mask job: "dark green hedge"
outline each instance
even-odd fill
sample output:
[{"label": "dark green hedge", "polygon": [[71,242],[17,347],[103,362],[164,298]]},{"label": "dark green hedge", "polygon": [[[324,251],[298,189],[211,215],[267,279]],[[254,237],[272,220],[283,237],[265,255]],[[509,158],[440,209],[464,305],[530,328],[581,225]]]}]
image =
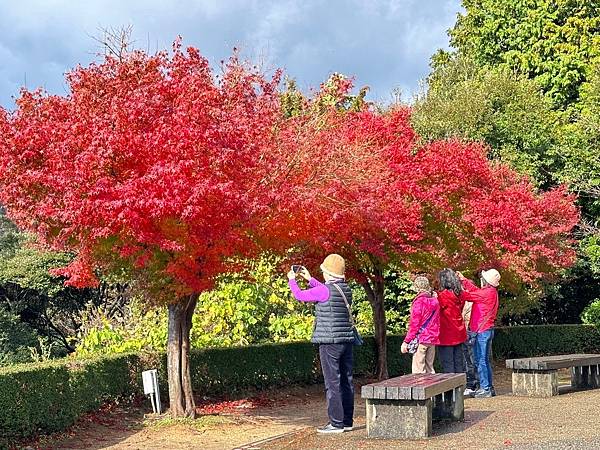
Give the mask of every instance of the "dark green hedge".
[{"label": "dark green hedge", "polygon": [[[250,389],[263,389],[268,387],[292,384],[308,384],[322,381],[322,377],[317,346],[308,342],[293,342],[295,343],[271,344],[228,348],[198,349],[191,352],[191,373],[193,388],[196,395],[212,395],[233,394]],[[364,337],[365,343],[362,347],[354,347],[354,375],[359,376],[373,376],[376,359],[376,345],[373,337]],[[400,354],[401,338],[392,336],[388,339],[389,370],[392,375],[410,372],[411,360],[409,356]],[[166,356],[162,354],[159,361],[150,354],[144,358],[144,367],[158,367],[162,393],[165,397],[167,392],[166,377]]]},{"label": "dark green hedge", "polygon": [[[41,364],[26,364],[0,369],[0,446],[11,439],[29,436],[38,432],[49,432],[63,429],[74,422],[84,412],[97,408],[102,402],[141,392],[141,370],[159,367],[162,392],[166,398],[166,356],[156,355],[119,355],[81,361],[62,360]],[[230,394],[250,389],[262,389],[273,386],[315,382],[321,379],[316,346],[306,342],[230,348],[194,350],[191,355],[192,381],[196,395]],[[600,353],[600,334],[596,328],[586,325],[550,325],[497,328],[493,346],[495,358],[508,358],[579,352]],[[394,376],[410,372],[411,356],[399,352],[403,336],[388,336],[388,359],[389,375]],[[373,337],[366,337],[363,347],[355,347],[355,376],[373,376],[376,358],[375,343]]]},{"label": "dark green hedge", "polygon": [[543,325],[504,327],[496,328],[493,344],[494,358],[504,359],[557,354],[580,353],[600,353],[600,333],[597,328],[591,325]]},{"label": "dark green hedge", "polygon": [[15,439],[29,436],[38,432],[49,432],[61,430],[73,423],[83,413],[96,409],[107,400],[113,400],[131,393],[138,389],[137,378],[131,376],[138,371],[138,359],[136,355],[116,355],[78,361],[60,360],[37,364],[26,364],[0,368],[0,448]]},{"label": "dark green hedge", "polygon": [[318,375],[316,364],[317,356],[313,345],[309,343],[299,342],[298,343],[263,345],[235,348],[195,350],[191,356],[192,382],[195,389],[199,392],[214,394],[221,394],[251,387],[261,389],[273,385],[282,385],[292,383],[307,383],[314,382]]},{"label": "dark green hedge", "polygon": [[[242,347],[193,350],[191,355],[192,381],[195,393],[199,395],[217,395],[226,393],[230,394],[248,389],[262,389],[267,387],[295,383],[310,383],[322,380],[321,376],[316,346],[307,342],[264,345]],[[545,326],[497,327],[493,343],[494,357],[499,358],[508,358],[582,352],[600,353],[600,334],[595,327],[584,325],[549,325]],[[393,335],[388,337],[388,369],[391,377],[411,372],[411,356],[400,352],[403,336]],[[376,350],[374,338],[367,336],[363,346],[355,348],[354,375],[359,376],[373,376],[376,359]],[[155,359],[145,360],[144,367],[159,367],[161,383],[161,390],[166,396],[166,358],[163,354],[158,361]]]}]

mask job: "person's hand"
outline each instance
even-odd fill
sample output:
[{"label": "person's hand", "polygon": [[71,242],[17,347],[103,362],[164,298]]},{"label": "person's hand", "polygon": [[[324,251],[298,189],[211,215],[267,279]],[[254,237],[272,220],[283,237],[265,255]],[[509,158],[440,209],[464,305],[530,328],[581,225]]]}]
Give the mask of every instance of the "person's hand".
[{"label": "person's hand", "polygon": [[304,267],[302,267],[302,268],[299,272],[300,275],[308,281],[310,281],[311,277],[311,276],[308,270]]},{"label": "person's hand", "polygon": [[404,353],[402,354],[408,353],[408,344],[405,342],[403,342],[401,346],[401,353]]},{"label": "person's hand", "polygon": [[460,281],[461,279],[461,281],[466,279],[466,277],[464,277],[464,276],[461,272],[457,271],[456,274],[459,279]]},{"label": "person's hand", "polygon": [[293,270],[290,270],[287,274],[288,279],[291,280],[295,279],[296,277],[296,275]]}]

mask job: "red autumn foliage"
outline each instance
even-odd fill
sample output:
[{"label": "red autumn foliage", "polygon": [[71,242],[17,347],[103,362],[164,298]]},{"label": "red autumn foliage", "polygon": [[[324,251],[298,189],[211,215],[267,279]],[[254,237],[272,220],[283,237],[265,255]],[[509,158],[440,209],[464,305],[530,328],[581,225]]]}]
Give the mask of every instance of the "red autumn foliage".
[{"label": "red autumn foliage", "polygon": [[199,415],[237,414],[245,414],[251,411],[259,408],[270,407],[276,405],[280,406],[284,403],[281,399],[276,401],[268,398],[264,395],[259,396],[235,400],[212,400],[210,399],[198,401],[196,410]]},{"label": "red autumn foliage", "polygon": [[280,116],[277,88],[279,74],[269,81],[233,56],[224,66],[222,75],[213,75],[206,59],[194,47],[183,51],[177,41],[172,56],[162,52],[150,57],[142,52],[129,53],[122,61],[109,56],[100,64],[77,68],[66,76],[72,93],[65,97],[23,91],[13,114],[2,113],[0,148],[1,200],[13,219],[23,228],[36,232],[42,242],[55,248],[74,251],[78,256],[73,263],[59,272],[74,286],[87,286],[97,283],[93,268],[124,269],[130,272],[157,296],[169,299],[210,288],[216,275],[226,270],[225,261],[229,255],[253,255],[254,246],[247,231],[268,202],[262,180],[269,172],[270,158],[262,159],[271,149],[273,126]]},{"label": "red autumn foliage", "polygon": [[[322,97],[313,101],[321,107],[284,121],[277,91],[279,73],[270,82],[233,56],[218,77],[211,72],[208,62],[193,47],[184,52],[176,42],[173,55],[132,52],[122,60],[110,57],[101,63],[75,69],[66,77],[72,94],[65,97],[23,91],[14,113],[0,113],[0,200],[19,225],[37,233],[43,243],[77,253],[77,260],[59,272],[75,287],[95,284],[94,268],[121,269],[153,291],[155,298],[173,299],[211,287],[215,276],[231,268],[226,261],[229,256],[253,256],[262,245],[282,250],[292,245],[316,258],[332,250],[346,255],[355,273],[394,261],[398,267],[414,270],[430,270],[450,264],[475,268],[492,263],[527,282],[572,263],[573,253],[567,235],[579,217],[571,197],[562,189],[541,194],[507,167],[489,162],[481,145],[447,141],[420,146],[409,121],[410,111],[402,107],[382,114],[366,107],[354,112],[323,106]],[[323,95],[344,96],[352,86],[345,78]]]},{"label": "red autumn foliage", "polygon": [[[303,254],[322,258],[323,253],[336,251],[346,256],[368,254],[379,256],[410,253],[413,243],[423,238],[420,228],[421,214],[419,206],[406,193],[414,182],[410,177],[395,171],[389,161],[389,155],[395,154],[399,160],[410,155],[414,144],[414,133],[408,122],[409,111],[404,108],[386,116],[371,111],[341,112],[332,107],[313,115],[309,113],[290,119],[278,136],[278,151],[290,156],[282,187],[281,202],[273,212],[271,234],[282,249],[294,245]],[[390,190],[393,180],[402,191]],[[356,269],[361,265],[351,264]]]},{"label": "red autumn foliage", "polygon": [[423,250],[432,256],[429,266],[440,267],[446,265],[465,266],[473,269],[494,266],[510,274],[514,279],[533,284],[543,277],[552,276],[556,270],[571,265],[576,257],[569,234],[580,218],[574,203],[574,196],[568,194],[563,186],[541,194],[526,178],[519,175],[503,164],[489,161],[486,157],[486,149],[478,144],[466,144],[455,141],[444,141],[429,144],[419,149],[415,156],[415,163],[419,168],[418,196],[426,209],[425,224],[429,238]]},{"label": "red autumn foliage", "polygon": [[488,161],[483,145],[449,140],[420,145],[410,125],[410,110],[402,107],[382,114],[370,109],[354,112],[331,108],[325,110],[311,109],[307,106],[304,114],[289,120],[278,144],[283,152],[294,155],[295,162],[288,164],[287,183],[281,185],[292,188],[276,213],[273,226],[283,225],[277,240],[284,247],[294,244],[300,253],[312,255],[313,267],[327,252],[339,252],[348,258],[355,276],[371,275],[374,267],[385,268],[390,262],[406,270],[431,272],[446,266],[475,270],[492,265],[508,273],[511,280],[532,283],[572,264],[575,255],[569,234],[580,218],[572,197],[561,187],[545,193],[537,192],[530,182],[503,164]]}]

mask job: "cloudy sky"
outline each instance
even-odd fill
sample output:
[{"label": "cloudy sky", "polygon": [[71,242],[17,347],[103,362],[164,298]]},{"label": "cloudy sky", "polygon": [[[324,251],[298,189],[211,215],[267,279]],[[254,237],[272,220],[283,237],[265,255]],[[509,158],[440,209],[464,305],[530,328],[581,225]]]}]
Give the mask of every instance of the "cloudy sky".
[{"label": "cloudy sky", "polygon": [[0,0],[0,105],[10,109],[14,107],[13,98],[24,84],[30,89],[41,86],[53,94],[67,94],[63,73],[78,64],[88,65],[100,50],[93,37],[100,36],[102,28],[132,26],[136,47],[152,50],[169,48],[177,35],[182,35],[184,44],[195,46],[214,63],[226,58],[234,47],[241,48],[245,56],[262,61],[269,67],[280,67],[304,89],[317,86],[333,71],[355,76],[357,86],[369,85],[371,89],[370,99],[386,102],[390,100],[392,91],[399,88],[407,99],[418,87],[419,80],[427,75],[429,58],[435,50],[449,45],[446,30],[452,26],[460,9],[460,0],[151,0]]}]

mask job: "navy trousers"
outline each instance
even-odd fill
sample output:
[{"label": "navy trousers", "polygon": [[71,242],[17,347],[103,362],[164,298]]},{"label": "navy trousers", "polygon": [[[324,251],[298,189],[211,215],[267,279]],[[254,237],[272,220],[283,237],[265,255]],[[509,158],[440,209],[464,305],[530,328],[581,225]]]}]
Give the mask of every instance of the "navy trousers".
[{"label": "navy trousers", "polygon": [[465,373],[465,363],[463,351],[463,344],[459,344],[452,346],[437,346],[436,348],[441,365],[444,373]]},{"label": "navy trousers", "polygon": [[328,415],[330,422],[333,426],[341,428],[353,425],[354,402],[353,371],[353,343],[344,343],[342,344],[319,344],[319,350],[320,360],[324,378],[326,394]]}]

